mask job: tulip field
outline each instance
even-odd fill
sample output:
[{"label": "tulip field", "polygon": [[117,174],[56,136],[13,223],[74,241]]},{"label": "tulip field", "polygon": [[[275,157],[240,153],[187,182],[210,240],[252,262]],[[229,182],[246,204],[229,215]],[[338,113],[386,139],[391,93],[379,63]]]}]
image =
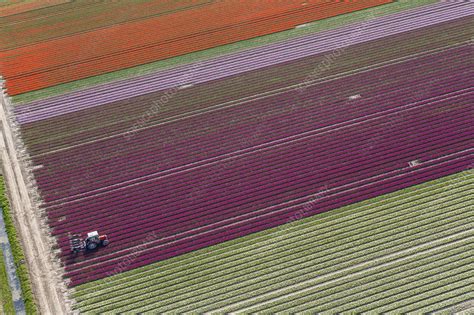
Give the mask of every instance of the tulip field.
[{"label": "tulip field", "polygon": [[[265,2],[259,1],[182,1],[170,3],[140,0],[127,8],[126,1],[105,5],[61,1],[29,10],[21,5],[9,8],[20,16],[6,15],[7,40],[0,40],[0,70],[9,98],[5,109],[16,141],[28,188],[51,242],[73,308],[83,313],[295,313],[360,313],[365,312],[422,313],[463,307],[474,297],[470,288],[474,234],[472,208],[474,133],[472,45],[474,8],[471,3],[421,0],[409,2],[385,1],[330,2],[318,1]],[[93,251],[70,253],[71,235],[83,235],[91,231],[107,234],[110,244]]]},{"label": "tulip field", "polygon": [[[75,287],[78,306],[83,312],[144,312],[156,309],[172,313],[210,313],[291,312],[305,311],[318,312],[389,312],[401,313],[405,311],[427,312],[474,297],[469,285],[473,269],[471,252],[474,248],[473,212],[474,202],[467,192],[473,188],[474,174],[464,172],[414,186],[392,193],[260,232],[111,277],[103,281],[95,281]],[[425,303],[417,305],[414,296],[422,292],[426,298]],[[439,287],[438,292],[432,290]]]},{"label": "tulip field", "polygon": [[[317,56],[307,60],[298,60],[261,71],[213,81],[214,85],[225,86],[220,95],[208,94],[218,86],[198,85],[180,91],[138,132],[130,133],[127,127],[141,118],[133,112],[135,103],[142,111],[161,95],[159,91],[143,98],[121,100],[128,107],[117,113],[118,107],[104,105],[45,119],[24,123],[22,133],[34,164],[43,166],[33,172],[44,201],[53,235],[57,235],[67,275],[75,285],[101,278],[108,272],[112,272],[121,259],[142,243],[144,235],[154,232],[160,234],[138,253],[136,261],[126,268],[131,269],[285,223],[292,213],[299,211],[318,189],[325,187],[327,195],[304,215],[309,216],[421,182],[420,176],[431,178],[464,170],[471,163],[472,131],[471,101],[474,93],[465,77],[473,70],[467,63],[472,50],[465,42],[470,32],[464,31],[467,20],[461,19],[440,26],[456,34],[456,41],[410,58],[376,67],[383,61],[369,59],[366,71],[345,76],[342,68],[332,75],[333,79],[300,89],[293,87],[304,79],[299,73],[306,63],[313,65],[318,62]],[[105,249],[80,257],[70,257],[68,235],[88,230],[105,231],[115,241]],[[238,93],[228,87],[245,89],[251,80],[255,80],[253,95],[267,94],[263,96],[241,96],[242,101],[233,101]],[[75,122],[79,112],[81,121],[100,115],[102,124],[86,124]],[[401,49],[396,40],[386,44],[387,49]],[[422,50],[405,39],[407,50]],[[367,54],[371,45],[382,44],[369,42],[363,51]],[[412,168],[409,162],[418,160],[421,164]],[[350,101],[349,96],[359,94],[361,98]],[[354,46],[354,54],[363,47]],[[279,82],[278,86],[268,86],[271,82]],[[404,91],[426,91],[420,94]],[[258,82],[264,82],[267,86],[259,87]],[[50,120],[64,119],[53,124]],[[423,45],[434,45],[427,40]]]},{"label": "tulip field", "polygon": [[[186,0],[168,4],[156,0],[141,4],[115,5],[113,9],[109,7],[94,8],[90,14],[87,7],[79,11],[83,16],[78,15],[70,5],[60,16],[55,18],[53,11],[40,22],[34,17],[24,16],[20,27],[17,20],[5,23],[7,29],[12,26],[16,36],[9,42],[15,44],[14,49],[0,50],[0,58],[4,59],[0,71],[7,80],[6,85],[11,96],[67,82],[192,52],[290,29],[301,24],[379,5],[393,2],[393,0],[363,0],[352,3],[315,0],[285,1],[268,2],[264,1],[224,1]],[[69,28],[76,31],[65,33],[61,23],[64,19],[69,19]],[[126,11],[128,23],[123,23],[117,15]],[[14,48],[4,43],[1,48]],[[130,12],[129,7],[135,7],[136,12]],[[116,27],[104,27],[109,23]],[[147,9],[153,5],[153,12]],[[44,36],[52,32],[54,36]],[[90,30],[92,22],[95,29]],[[118,45],[110,45],[116,41]]]}]

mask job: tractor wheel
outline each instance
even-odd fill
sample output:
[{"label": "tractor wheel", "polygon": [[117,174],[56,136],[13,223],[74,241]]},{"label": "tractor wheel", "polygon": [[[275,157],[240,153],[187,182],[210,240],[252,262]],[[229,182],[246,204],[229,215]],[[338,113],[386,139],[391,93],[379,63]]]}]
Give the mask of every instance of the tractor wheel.
[{"label": "tractor wheel", "polygon": [[89,250],[93,250],[97,248],[97,244],[92,242],[87,244],[87,249]]},{"label": "tractor wheel", "polygon": [[103,240],[102,243],[103,246],[107,246],[109,244],[109,240]]}]

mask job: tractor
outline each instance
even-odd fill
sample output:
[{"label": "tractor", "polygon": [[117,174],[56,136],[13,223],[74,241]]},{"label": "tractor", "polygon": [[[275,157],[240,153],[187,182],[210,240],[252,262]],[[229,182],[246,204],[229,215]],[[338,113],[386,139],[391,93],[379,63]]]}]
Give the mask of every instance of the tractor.
[{"label": "tractor", "polygon": [[86,239],[81,239],[81,237],[77,235],[73,236],[70,241],[71,251],[74,253],[85,251],[91,251],[96,249],[100,246],[108,246],[109,242],[107,235],[101,235],[96,231],[87,233]]}]

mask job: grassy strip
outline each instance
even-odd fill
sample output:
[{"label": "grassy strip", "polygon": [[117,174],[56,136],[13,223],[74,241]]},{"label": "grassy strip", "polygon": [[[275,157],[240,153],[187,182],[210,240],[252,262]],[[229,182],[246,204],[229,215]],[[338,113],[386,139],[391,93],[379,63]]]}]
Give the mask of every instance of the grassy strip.
[{"label": "grassy strip", "polygon": [[[462,174],[457,174],[441,179],[424,184],[414,187],[409,188],[404,191],[405,195],[411,195],[412,199],[410,203],[406,204],[406,199],[399,197],[404,195],[400,192],[395,193],[387,195],[382,198],[375,198],[369,202],[362,202],[361,204],[366,204],[370,210],[370,205],[374,206],[374,201],[379,201],[379,208],[381,204],[383,208],[385,203],[389,199],[389,205],[386,209],[392,209],[394,205],[390,205],[391,199],[395,199],[396,200],[405,207],[409,209],[408,213],[403,214],[400,210],[395,208],[396,211],[392,212],[392,217],[395,217],[399,219],[405,218],[409,218],[410,216],[409,212],[418,208],[418,211],[423,211],[423,205],[425,206],[425,210],[427,205],[426,200],[417,200],[416,197],[421,198],[424,192],[420,191],[420,188],[424,188],[428,194],[433,194],[432,198],[440,203],[437,208],[438,208],[437,212],[431,212],[431,216],[432,215],[436,216],[431,218],[430,219],[430,215],[422,215],[425,217],[429,217],[423,221],[429,220],[428,225],[436,225],[436,228],[432,229],[428,231],[423,231],[428,226],[426,225],[422,228],[418,227],[421,223],[420,221],[420,217],[412,214],[412,218],[407,220],[414,222],[411,224],[408,222],[409,225],[405,228],[409,231],[408,233],[403,230],[406,230],[400,227],[398,229],[395,224],[394,229],[389,226],[393,224],[391,224],[387,227],[389,230],[382,233],[380,237],[386,236],[384,237],[388,237],[382,241],[377,241],[377,237],[371,235],[371,233],[375,233],[376,231],[372,229],[367,232],[370,234],[364,233],[366,237],[365,239],[363,234],[360,238],[359,237],[360,241],[351,238],[351,241],[355,241],[359,243],[358,248],[362,248],[361,252],[365,251],[361,257],[357,254],[352,254],[346,255],[347,257],[342,256],[337,258],[338,251],[337,246],[341,246],[344,247],[344,240],[342,237],[336,244],[332,243],[332,245],[335,249],[333,250],[330,249],[331,246],[326,246],[327,248],[325,251],[323,247],[318,247],[322,252],[318,253],[317,251],[312,254],[306,250],[307,255],[309,255],[312,257],[305,259],[304,257],[300,258],[293,259],[289,262],[284,263],[284,260],[281,260],[282,264],[286,264],[291,263],[285,270],[286,275],[281,279],[276,279],[276,281],[272,280],[272,277],[268,280],[264,280],[270,285],[278,284],[280,282],[284,281],[288,281],[288,279],[296,279],[289,274],[292,272],[297,272],[300,268],[310,268],[316,264],[319,268],[325,268],[329,270],[334,266],[335,261],[330,261],[322,262],[322,264],[315,262],[314,257],[318,256],[322,259],[326,257],[327,259],[325,252],[329,251],[334,253],[329,255],[330,257],[328,259],[333,256],[341,263],[345,265],[350,266],[354,264],[354,263],[363,262],[367,260],[367,254],[373,258],[380,256],[380,254],[385,248],[386,243],[388,239],[392,239],[395,243],[391,244],[395,246],[389,251],[395,250],[399,250],[405,248],[407,243],[410,246],[415,246],[415,243],[420,244],[424,241],[429,241],[431,236],[433,236],[433,232],[439,233],[440,237],[452,234],[454,230],[458,230],[462,231],[462,224],[460,225],[459,219],[454,218],[459,216],[455,214],[455,217],[449,216],[455,213],[464,213],[464,209],[466,208],[466,203],[459,204],[459,200],[453,205],[449,206],[450,202],[446,202],[445,198],[438,198],[442,196],[436,194],[447,195],[452,194],[453,197],[456,193],[457,190],[459,195],[465,196],[466,187],[464,187],[466,183],[467,176],[465,175],[468,173],[460,173]],[[80,306],[82,311],[108,311],[111,307],[109,302],[111,302],[110,298],[117,299],[113,297],[121,297],[122,301],[124,296],[127,296],[126,303],[119,303],[118,304],[113,303],[113,311],[126,311],[130,309],[130,305],[127,306],[123,304],[128,304],[135,301],[137,306],[141,306],[146,305],[146,300],[148,299],[152,302],[159,292],[160,302],[157,303],[167,303],[162,299],[166,300],[166,297],[172,298],[175,294],[170,293],[174,290],[176,294],[184,291],[178,288],[183,287],[189,286],[188,289],[190,289],[195,285],[198,285],[197,290],[191,292],[186,294],[180,294],[178,299],[185,298],[187,295],[188,299],[175,304],[176,298],[171,300],[172,303],[169,306],[173,307],[181,305],[183,308],[177,311],[187,311],[186,303],[192,303],[197,300],[201,301],[206,299],[207,292],[211,292],[216,290],[223,291],[219,288],[211,289],[216,285],[211,285],[210,289],[208,286],[206,289],[199,290],[199,283],[203,286],[207,280],[212,279],[213,274],[215,279],[217,277],[220,283],[224,279],[215,275],[222,273],[224,269],[231,272],[238,272],[239,265],[238,261],[235,267],[228,267],[226,260],[219,259],[214,263],[220,264],[221,268],[217,268],[211,275],[203,275],[203,277],[197,277],[196,279],[196,274],[193,274],[191,270],[195,267],[188,265],[185,261],[188,259],[180,257],[179,259],[172,259],[168,261],[161,262],[155,265],[161,265],[160,267],[163,267],[163,272],[169,276],[169,281],[164,281],[162,272],[156,272],[157,266],[155,266],[155,270],[149,268],[143,268],[146,269],[145,273],[149,273],[150,275],[149,277],[139,272],[134,272],[140,270],[140,269],[125,273],[123,275],[119,275],[115,277],[112,277],[110,282],[94,282],[78,287],[78,295],[82,296],[81,289],[83,287],[87,287],[88,285],[97,286],[97,292],[101,292],[100,296],[102,297],[101,303],[99,300],[92,298],[92,300],[96,300],[98,301],[92,301],[88,299],[86,300],[84,299]],[[255,274],[246,275],[243,280],[246,282],[257,282],[249,289],[239,289],[238,287],[233,290],[231,286],[236,286],[232,283],[223,283],[225,284],[232,285],[227,289],[223,290],[228,292],[227,295],[223,294],[219,296],[219,299],[228,297],[230,298],[234,297],[234,300],[239,300],[239,298],[236,298],[237,294],[251,294],[248,296],[255,296],[257,292],[255,290],[259,291],[259,287],[263,282],[261,278],[258,278],[257,281],[251,281],[255,278],[261,273],[261,276],[265,276],[265,268],[263,273],[259,272]],[[296,222],[299,224],[291,224],[290,228],[284,230],[286,237],[291,233],[288,232],[292,229],[294,233],[299,234],[298,231],[301,229],[303,224],[309,225],[308,220],[312,221],[313,225],[315,220],[320,225],[325,224],[324,228],[328,228],[327,224],[324,219],[325,217],[328,218],[334,217],[334,215],[324,215],[324,214],[320,216],[323,218],[322,222],[316,219],[318,216],[313,217],[303,220]],[[258,266],[254,263],[258,261],[258,265],[265,259],[265,254],[259,258],[259,253],[258,251],[254,253],[249,252],[245,253],[240,253],[237,249],[237,256],[242,254],[252,258],[252,261],[255,266]],[[196,267],[199,267],[199,264],[203,264],[200,267],[205,270],[212,269],[214,265],[206,266],[203,262],[199,257],[200,255],[200,251],[196,251],[193,256],[194,256],[194,262],[190,261],[190,264],[196,264]],[[401,242],[395,237],[389,233],[396,235],[398,230],[399,235],[412,234],[415,232],[417,233],[418,239],[411,240],[411,236],[403,237],[401,238],[409,241],[403,246],[399,244]],[[273,237],[270,236],[266,241],[270,241],[272,240],[275,242],[272,247],[270,244],[270,252],[276,251],[280,247],[280,243],[278,243],[278,240],[275,240],[275,232],[279,232],[278,229],[273,229]],[[336,214],[335,217],[345,218],[349,215],[350,216],[356,216],[356,219],[359,212],[356,210],[362,211],[360,204],[359,203],[352,214],[348,213],[343,214],[341,213],[337,214],[337,209],[334,213]],[[275,266],[267,266],[266,273],[271,272],[276,272],[276,278],[281,278],[281,272],[275,271]],[[373,238],[376,242],[381,244],[375,247],[370,244],[367,246],[364,246],[364,241],[367,242],[368,238]],[[179,273],[187,272],[189,276],[188,278],[184,277],[184,279],[179,277]],[[258,249],[262,250],[262,243],[258,242],[254,242],[255,246]],[[212,260],[211,258],[215,255],[205,255],[205,258],[202,260],[209,260],[212,264]],[[302,278],[301,281],[304,281],[309,276],[306,274],[302,275],[295,275]],[[242,243],[245,242],[245,239],[239,241],[241,246],[240,248],[244,248],[246,250],[245,246],[242,247]],[[203,295],[199,296],[191,293],[199,293],[199,291],[203,291]],[[370,227],[374,227],[370,220],[365,223],[368,225],[370,225]],[[352,226],[352,222],[349,221],[349,224],[346,221],[346,227],[350,224],[353,228],[357,228],[354,226]],[[298,245],[293,242],[293,249],[296,250]],[[150,305],[149,307],[159,309],[157,305]],[[203,307],[207,305],[209,301],[202,302]],[[410,229],[410,225],[415,224],[415,229]],[[333,226],[329,226],[334,230],[336,230],[336,235],[338,229]],[[349,244],[349,249],[345,249],[350,251],[353,244]],[[230,255],[229,258],[231,261],[235,255]],[[358,261],[349,261],[347,260],[353,258]],[[288,251],[291,251],[291,247],[286,250],[288,257]],[[114,292],[110,290],[115,289],[118,287],[120,288]],[[215,246],[217,250],[218,249],[223,247],[221,246]],[[447,187],[454,188],[454,190],[448,190]],[[135,298],[131,298],[136,295],[139,294],[140,296]],[[359,220],[363,221],[364,217],[360,218],[357,219]],[[321,232],[320,236],[324,235],[323,231],[318,231]],[[309,231],[305,231],[304,234],[307,235]],[[136,286],[132,283],[138,281]],[[464,197],[463,200],[465,201],[469,199]],[[331,234],[331,230],[328,230],[327,233]],[[382,224],[383,227],[383,220],[379,220]],[[168,309],[167,307],[162,311],[166,311]],[[232,279],[232,274],[231,277],[224,277],[227,278]],[[104,296],[107,296],[107,299],[103,299]],[[116,309],[121,306],[121,305],[125,307]],[[435,187],[437,183],[440,187]],[[317,228],[318,224],[312,228]],[[252,247],[252,243],[248,243],[251,245],[248,247]],[[194,304],[192,307],[199,306]],[[372,255],[366,251],[372,252]],[[269,257],[272,258],[279,259],[276,257]],[[169,268],[171,264],[174,267]],[[139,310],[146,310],[148,307],[146,308]],[[396,224],[397,219],[393,222]],[[248,271],[244,270],[245,273],[248,273]],[[452,230],[448,230],[451,226]],[[236,246],[235,242],[230,242],[228,243],[234,243]],[[308,250],[310,250],[312,248],[308,247]],[[244,264],[248,264],[248,263],[244,261]],[[177,267],[179,263],[181,267]],[[379,229],[376,225],[376,230]],[[248,268],[251,269],[251,264]],[[152,279],[149,278],[155,278],[155,281]],[[231,301],[226,300],[225,302],[229,302]],[[440,218],[442,217],[447,218],[447,219]],[[101,290],[105,291],[103,294]],[[86,291],[83,293],[87,295]],[[282,236],[284,240],[285,236]],[[345,242],[347,244],[347,238]],[[293,268],[291,264],[294,264]],[[193,307],[193,311],[196,309]],[[344,208],[349,208],[348,206]],[[382,228],[381,232],[384,230]],[[261,235],[265,233],[260,233]],[[300,238],[302,236],[300,233]],[[370,249],[368,251],[367,247]],[[225,251],[223,251],[223,256]],[[172,278],[174,274],[174,279]],[[223,285],[221,283],[219,286]],[[186,291],[190,291],[188,290],[183,290]],[[463,222],[466,220],[462,220]],[[419,238],[421,235],[421,239]],[[372,251],[372,247],[374,247]],[[307,265],[306,267],[303,265]],[[223,304],[225,307],[225,303]],[[455,188],[453,187],[458,186]],[[160,305],[164,306],[163,304]],[[352,249],[355,250],[355,248]],[[149,289],[146,288],[149,287]],[[168,292],[168,294],[165,293]],[[437,210],[432,210],[435,211]],[[182,255],[185,256],[187,255]],[[150,291],[151,288],[151,293]]]},{"label": "grassy strip", "polygon": [[15,229],[13,218],[10,211],[10,205],[8,200],[4,178],[0,176],[0,204],[2,208],[4,220],[16,268],[21,287],[26,310],[27,314],[37,314],[37,309],[32,291],[27,268],[25,263],[25,259],[21,245]]},{"label": "grassy strip", "polygon": [[51,87],[18,95],[13,97],[13,103],[24,103],[39,99],[45,98],[96,85],[112,81],[141,75],[162,69],[166,69],[193,62],[204,60],[217,56],[255,47],[261,46],[291,38],[305,35],[330,29],[365,20],[368,17],[377,17],[437,2],[437,0],[402,0],[376,7],[330,18],[310,23],[305,27],[272,34],[209,49],[167,59],[135,67],[117,71]]},{"label": "grassy strip", "polygon": [[9,286],[7,274],[4,262],[3,253],[0,247],[0,314],[14,314],[15,312],[10,288]]},{"label": "grassy strip", "polygon": [[[269,261],[271,265],[276,265],[280,259],[286,257],[288,251],[308,243],[307,238],[318,237],[317,243],[311,242],[313,246],[318,246],[318,252],[325,248],[332,252],[338,252],[334,240],[345,245],[346,239],[355,237],[362,238],[364,232],[375,233],[369,226],[383,225],[387,229],[391,228],[389,223],[395,223],[404,218],[417,215],[425,209],[430,203],[421,192],[411,195],[412,200],[403,199],[407,202],[411,201],[411,211],[403,211],[402,207],[391,202],[390,198],[375,211],[371,208],[365,210],[360,207],[355,208],[353,214],[347,213],[337,220],[319,222],[314,219],[306,224],[298,224],[294,229],[285,229],[271,234],[269,238],[252,238],[255,242],[247,246],[242,242],[237,250],[229,250],[219,253],[215,252],[212,256],[200,258],[194,254],[194,262],[181,259],[181,263],[174,268],[168,268],[170,264],[160,267],[160,274],[153,270],[143,272],[114,283],[113,287],[103,288],[97,284],[97,290],[101,290],[103,294],[111,294],[106,302],[112,302],[111,298],[114,296],[120,298],[121,290],[127,290],[130,286],[143,284],[146,276],[150,291],[154,288],[148,281],[156,281],[161,284],[173,285],[173,291],[180,288],[195,284],[200,284],[204,281],[221,275],[223,268],[226,273],[238,271],[254,265],[252,261],[248,261],[249,256],[261,263]],[[443,195],[449,198],[450,194],[432,186],[426,194],[438,193],[438,202],[447,201]],[[78,299],[87,303],[101,302],[102,300],[85,292]],[[328,240],[327,234],[331,234],[332,230],[337,230],[336,238],[332,237]],[[394,213],[398,213],[398,218],[393,219]],[[272,258],[268,257],[268,253],[272,253]],[[457,187],[465,189],[462,185]],[[392,219],[389,218],[392,212]]]}]

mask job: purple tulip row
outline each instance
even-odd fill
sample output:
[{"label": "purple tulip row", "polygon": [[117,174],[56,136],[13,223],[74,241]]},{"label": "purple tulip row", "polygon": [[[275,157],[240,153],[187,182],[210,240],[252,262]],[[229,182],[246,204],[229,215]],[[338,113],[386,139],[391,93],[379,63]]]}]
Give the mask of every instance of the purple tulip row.
[{"label": "purple tulip row", "polygon": [[[294,91],[273,97],[245,104],[249,111],[243,112],[238,107],[184,120],[168,126],[160,126],[138,134],[129,145],[132,149],[122,149],[128,146],[127,140],[121,137],[42,157],[36,160],[36,164],[45,166],[35,172],[47,203],[68,195],[75,195],[131,179],[158,173],[163,170],[171,169],[187,164],[225,154],[270,141],[359,118],[408,103],[413,99],[410,89],[426,90],[432,97],[469,86],[464,79],[467,71],[459,65],[456,69],[451,69],[419,76],[416,81],[400,82],[388,82],[382,85],[376,83],[389,78],[376,76],[372,76],[372,82],[360,77],[358,89],[364,95],[363,99],[356,101],[347,101],[347,96],[340,92],[335,85],[309,90],[297,100],[298,94]],[[271,104],[277,104],[275,111],[281,111],[271,116],[261,116],[260,108],[270,109]],[[159,136],[163,130],[171,132],[175,128],[173,134],[163,138]],[[227,119],[237,122],[232,125],[223,124]],[[193,134],[201,129],[205,129],[199,135]],[[79,150],[84,150],[85,154],[80,154]],[[70,189],[72,185],[76,187],[74,191]],[[325,101],[320,104],[322,96]],[[226,120],[218,119],[226,116]]]},{"label": "purple tulip row", "polygon": [[[415,130],[406,129],[406,133],[390,139],[394,132],[390,132],[376,151],[368,154],[356,149],[341,151],[340,148],[344,148],[356,139],[347,139],[342,132],[334,141],[326,141],[326,146],[309,143],[301,143],[300,151],[286,147],[289,158],[278,151],[276,155],[279,159],[265,175],[265,161],[272,161],[278,158],[270,159],[263,156],[253,156],[253,163],[243,160],[229,168],[226,172],[238,172],[243,183],[232,177],[225,186],[218,182],[205,196],[204,200],[196,205],[193,201],[183,202],[183,192],[178,191],[171,185],[188,184],[192,186],[204,180],[205,176],[197,175],[193,180],[172,178],[166,186],[163,182],[158,182],[148,188],[143,185],[128,190],[123,200],[116,199],[115,204],[108,203],[112,198],[104,198],[104,206],[108,209],[115,209],[115,216],[121,220],[108,224],[107,220],[113,219],[114,213],[98,220],[104,220],[100,228],[114,230],[107,233],[121,244],[120,248],[112,246],[99,253],[106,260],[110,259],[109,255],[123,248],[139,244],[141,234],[134,236],[131,231],[145,233],[157,230],[167,236],[171,236],[188,231],[193,233],[204,232],[206,228],[198,230],[199,226],[213,224],[212,220],[225,220],[234,219],[235,225],[242,221],[237,215],[245,214],[252,216],[260,209],[297,198],[310,195],[313,190],[337,179],[334,187],[344,186],[402,169],[412,159],[428,161],[469,149],[472,130],[468,124],[469,117],[468,112],[459,112],[460,116],[457,120],[445,114],[437,115],[443,117],[448,121],[441,121],[435,126],[432,121],[427,121],[424,127],[415,124]],[[342,140],[339,150],[327,151],[303,157],[302,161],[297,159],[312,147],[319,152],[320,148],[333,147]],[[175,191],[174,200],[160,200],[160,193],[168,195]],[[95,200],[77,205],[86,208],[95,209]],[[73,270],[81,265],[77,262],[67,268]],[[141,202],[130,200],[130,195],[141,198]],[[188,224],[183,230],[175,224]],[[59,244],[67,246],[66,239],[62,239]],[[290,161],[294,161],[295,165],[285,168]],[[453,123],[457,127],[449,129],[449,122]],[[411,143],[403,142],[412,135]],[[245,171],[246,164],[253,172]],[[362,130],[371,130],[366,126],[361,126]],[[227,180],[223,173],[219,180]],[[125,215],[133,214],[128,219],[124,219]],[[83,209],[78,209],[76,213],[83,213]],[[75,227],[71,226],[68,230],[73,231]],[[151,189],[152,194],[145,193]],[[85,264],[94,263],[88,260]],[[360,138],[365,138],[363,132]],[[136,211],[131,210],[134,205]]]},{"label": "purple tulip row", "polygon": [[[225,226],[218,229],[214,229],[202,234],[197,238],[174,237],[172,242],[156,247],[149,245],[139,253],[135,253],[132,248],[118,252],[112,252],[105,256],[101,255],[91,255],[86,257],[87,261],[73,267],[69,264],[67,276],[72,279],[71,286],[72,286],[102,278],[113,272],[116,267],[128,255],[133,258],[129,265],[124,269],[129,270],[205,247],[287,223],[289,218],[296,213],[303,211],[305,208],[304,203],[283,209],[278,213],[272,213],[271,216],[250,218],[246,221],[240,221],[231,228]],[[379,180],[368,181],[366,185],[360,186],[355,185],[354,190],[339,193],[335,196],[329,195],[321,200],[318,205],[310,210],[304,211],[304,215],[309,216],[394,191],[468,169],[471,160],[470,155],[466,154],[459,154],[457,158],[450,157],[441,162],[429,163],[425,166],[416,168],[408,172],[398,172],[389,176],[385,176]],[[142,236],[146,235],[146,231],[140,231]]]}]

